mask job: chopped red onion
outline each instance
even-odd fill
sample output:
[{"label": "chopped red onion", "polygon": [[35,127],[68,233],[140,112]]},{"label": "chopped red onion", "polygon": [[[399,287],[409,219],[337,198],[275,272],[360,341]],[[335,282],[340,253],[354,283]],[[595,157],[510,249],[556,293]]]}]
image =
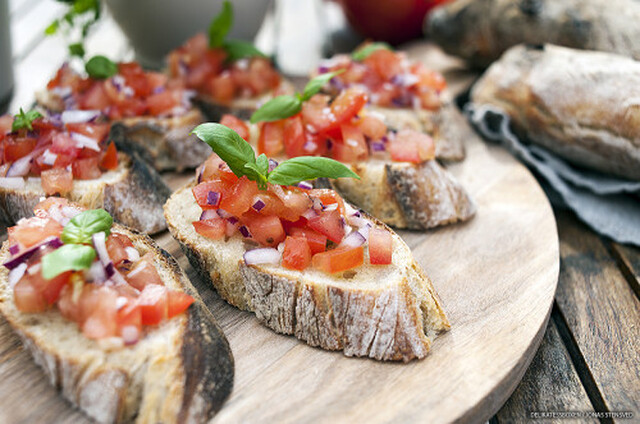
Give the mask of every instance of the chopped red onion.
[{"label": "chopped red onion", "polygon": [[52,152],[48,149],[46,149],[43,153],[42,158],[42,162],[47,165],[53,165],[57,159],[58,155]]},{"label": "chopped red onion", "polygon": [[113,262],[110,261],[105,268],[105,271],[108,278],[111,278],[115,273],[115,267],[113,263]]},{"label": "chopped red onion", "polygon": [[140,334],[140,329],[133,325],[126,325],[128,326],[123,326],[121,330],[121,334],[123,341],[125,345],[130,345],[135,344],[139,340]]},{"label": "chopped red onion", "polygon": [[11,255],[14,255],[18,253],[19,251],[19,246],[16,244],[9,246],[9,251]]},{"label": "chopped red onion", "polygon": [[33,153],[31,153],[13,162],[7,172],[6,177],[19,177],[24,176],[28,174],[31,168],[31,164],[33,156]]},{"label": "chopped red onion", "polygon": [[199,219],[201,221],[209,219],[212,219],[219,218],[219,216],[216,210],[210,209],[203,211]]},{"label": "chopped red onion", "polygon": [[99,261],[94,261],[87,272],[91,282],[92,281],[97,283],[101,283],[108,279],[105,270],[103,266]]},{"label": "chopped red onion", "polygon": [[309,182],[307,181],[303,181],[299,183],[297,185],[300,189],[309,190],[313,189],[313,185]]},{"label": "chopped red onion", "polygon": [[259,248],[244,252],[244,260],[247,265],[268,264],[279,264],[281,257],[281,253],[277,249],[273,248]]},{"label": "chopped red onion", "polygon": [[9,286],[13,289],[18,282],[24,275],[27,269],[27,264],[25,263],[20,263],[16,268],[12,269],[9,273],[8,280]]},{"label": "chopped red onion", "polygon": [[200,166],[199,169],[197,180],[198,183],[202,182],[202,179],[205,166]]},{"label": "chopped red onion", "polygon": [[[226,223],[225,232],[225,236],[229,237],[233,236],[236,232],[238,227],[238,222],[236,218],[229,218]],[[232,219],[236,221],[232,222]]]},{"label": "chopped red onion", "polygon": [[64,124],[85,123],[97,119],[102,113],[98,110],[66,110],[62,112],[60,119]]},{"label": "chopped red onion", "polygon": [[219,208],[218,210],[217,208],[218,215],[222,218],[228,219],[229,218],[233,217],[233,215],[223,209]]},{"label": "chopped red onion", "polygon": [[318,145],[313,141],[309,140],[304,143],[303,148],[306,152],[313,152],[317,149]]},{"label": "chopped red onion", "polygon": [[337,209],[338,208],[338,204],[337,203],[333,203],[325,206],[323,206],[323,210],[326,211],[332,211]]},{"label": "chopped red onion", "polygon": [[267,205],[260,199],[258,199],[252,206],[252,207],[255,211],[259,212]]},{"label": "chopped red onion", "polygon": [[374,152],[384,152],[386,149],[385,144],[382,142],[373,141],[370,143],[371,149]]},{"label": "chopped red onion", "polygon": [[219,192],[209,191],[207,195],[207,204],[214,206],[218,206],[220,201],[220,197],[221,197]]},{"label": "chopped red onion", "polygon": [[333,143],[331,139],[329,138],[327,138],[326,141],[327,148],[328,150],[332,150],[333,146]]},{"label": "chopped red onion", "polygon": [[124,284],[128,284],[124,278],[115,268],[106,248],[106,234],[101,231],[96,233],[92,235],[92,240],[99,260],[105,269],[105,272],[108,276],[110,269],[112,272],[109,277],[113,282],[120,285]]},{"label": "chopped red onion", "polygon": [[234,224],[238,223],[239,219],[233,216],[232,216],[228,218],[227,217],[227,221],[231,224],[233,225]]},{"label": "chopped red onion", "polygon": [[167,89],[163,86],[157,86],[159,87],[155,87],[152,91],[153,94],[158,94],[162,93]]},{"label": "chopped red onion", "polygon": [[319,211],[323,210],[324,206],[319,198],[315,197],[312,198],[313,202],[313,209],[317,211]]},{"label": "chopped red onion", "polygon": [[366,238],[358,231],[353,231],[347,235],[341,242],[338,246],[357,247],[362,245],[366,242]]},{"label": "chopped red onion", "polygon": [[272,159],[269,159],[269,172],[271,172],[278,166],[278,162]]},{"label": "chopped red onion", "polygon": [[97,141],[93,139],[82,134],[77,133],[73,132],[69,132],[71,138],[76,142],[76,146],[81,147],[85,147],[99,152],[100,148]]},{"label": "chopped red onion", "polygon": [[329,72],[329,70],[330,68],[326,66],[320,65],[318,68],[318,73],[321,74]]},{"label": "chopped red onion", "polygon": [[138,251],[133,247],[129,246],[125,248],[125,252],[127,253],[127,257],[130,262],[134,262],[140,259],[140,255]]},{"label": "chopped red onion", "polygon": [[313,218],[317,216],[319,214],[312,208],[310,208],[301,215],[303,217],[308,220]]},{"label": "chopped red onion", "polygon": [[48,247],[57,248],[63,245],[61,240],[57,237],[49,237],[39,244],[31,247],[27,249],[17,256],[6,261],[3,265],[10,270],[14,269],[19,265],[25,262],[36,252],[42,247]]},{"label": "chopped red onion", "polygon": [[250,231],[249,233],[249,229],[246,226],[242,225],[244,226],[240,226],[239,229],[240,233],[246,238],[250,238],[252,237]]}]

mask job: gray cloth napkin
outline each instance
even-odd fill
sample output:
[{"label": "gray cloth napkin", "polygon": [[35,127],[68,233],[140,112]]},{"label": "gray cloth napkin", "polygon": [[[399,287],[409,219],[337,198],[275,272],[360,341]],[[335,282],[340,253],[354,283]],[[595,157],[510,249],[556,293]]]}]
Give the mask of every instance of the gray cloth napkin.
[{"label": "gray cloth napkin", "polygon": [[487,105],[477,106],[468,103],[465,107],[465,113],[476,130],[488,140],[500,143],[519,159],[531,168],[540,178],[541,185],[554,205],[571,209],[578,217],[595,231],[612,239],[617,242],[640,246],[640,183],[609,176],[574,167],[547,150],[539,146],[522,142],[510,129],[510,118],[499,108]]}]

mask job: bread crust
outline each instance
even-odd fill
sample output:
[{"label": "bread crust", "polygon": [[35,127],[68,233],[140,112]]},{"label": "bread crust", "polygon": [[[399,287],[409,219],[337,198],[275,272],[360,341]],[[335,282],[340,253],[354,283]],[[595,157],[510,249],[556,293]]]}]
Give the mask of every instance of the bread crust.
[{"label": "bread crust", "polygon": [[[128,153],[120,152],[118,168],[103,175],[100,179],[74,182],[74,189],[64,197],[87,208],[104,208],[118,222],[146,233],[152,234],[167,229],[162,212],[162,206],[171,193],[169,189],[158,174],[135,152]],[[39,182],[28,184],[22,189],[9,189],[0,187],[0,220],[7,225],[14,225],[20,218],[32,216],[34,207],[45,194]]]},{"label": "bread crust", "polygon": [[[169,229],[182,248],[190,262],[207,283],[211,284],[226,301],[241,309],[252,311],[263,324],[279,333],[293,335],[311,345],[330,350],[342,350],[346,356],[360,356],[383,360],[408,361],[426,356],[436,335],[451,328],[431,283],[412,257],[391,277],[392,281],[379,287],[344,287],[336,283],[320,283],[299,272],[296,277],[281,268],[246,265],[239,250],[236,255],[222,250],[229,249],[223,240],[215,242],[198,235],[190,228],[192,219],[180,213],[193,214],[195,210],[183,212],[190,207],[183,207],[188,200],[193,183],[175,192],[164,207]],[[394,234],[397,251],[394,255],[411,255],[408,247]],[[369,217],[379,227],[392,231],[379,221]],[[344,277],[334,277],[345,281]]]},{"label": "bread crust", "polygon": [[[56,309],[39,314],[23,314],[14,307],[12,290],[7,284],[8,272],[3,266],[0,270],[0,311],[48,376],[51,384],[58,388],[64,397],[96,421],[102,423],[127,422],[204,422],[215,414],[231,391],[233,383],[233,358],[227,341],[213,317],[173,258],[148,237],[115,225],[113,231],[128,235],[141,252],[153,251],[154,264],[168,287],[182,290],[195,298],[196,302],[183,314],[145,331],[145,336],[134,346],[112,349],[84,337],[75,323],[65,320]],[[0,251],[1,263],[9,257],[7,240]]]},{"label": "bread crust", "polygon": [[489,105],[502,109],[511,119],[517,130],[524,132],[529,140],[552,151],[577,165],[635,180],[640,179],[640,63],[628,58],[608,53],[582,51],[548,45],[541,48],[513,47],[499,61],[492,65],[472,89],[471,100],[476,106]]},{"label": "bread crust", "polygon": [[330,184],[349,201],[360,207],[387,224],[397,228],[423,230],[470,219],[475,213],[476,207],[466,190],[456,181],[454,177],[435,160],[431,160],[418,164],[376,161],[371,160],[366,162],[352,164],[351,169],[360,176],[361,180],[343,179],[333,180]]}]

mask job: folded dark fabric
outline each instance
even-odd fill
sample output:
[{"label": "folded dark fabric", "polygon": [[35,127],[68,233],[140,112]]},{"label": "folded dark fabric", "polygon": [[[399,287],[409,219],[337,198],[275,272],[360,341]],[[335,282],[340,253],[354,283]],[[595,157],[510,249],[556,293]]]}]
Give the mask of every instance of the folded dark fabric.
[{"label": "folded dark fabric", "polygon": [[511,129],[509,117],[501,110],[493,106],[475,106],[467,103],[465,113],[476,130],[487,140],[500,143],[530,168],[539,179],[549,198],[554,205],[568,208],[574,211],[578,217],[595,231],[617,242],[640,246],[640,183],[606,175],[596,172],[575,167],[542,147],[530,144],[518,138]]}]

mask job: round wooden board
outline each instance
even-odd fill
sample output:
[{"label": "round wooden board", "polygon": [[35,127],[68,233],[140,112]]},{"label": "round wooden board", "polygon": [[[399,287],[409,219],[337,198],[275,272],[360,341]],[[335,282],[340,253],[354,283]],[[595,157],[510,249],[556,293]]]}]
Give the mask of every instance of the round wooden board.
[{"label": "round wooden board", "polygon": [[[452,325],[451,331],[437,338],[427,358],[406,364],[378,362],[370,359],[349,358],[338,352],[331,352],[311,347],[293,337],[280,335],[261,325],[253,314],[240,311],[223,302],[212,289],[201,290],[228,338],[236,361],[236,374],[233,393],[212,422],[434,422],[483,422],[496,412],[515,388],[536,351],[548,320],[559,272],[559,248],[554,217],[545,195],[529,172],[504,151],[474,138],[467,143],[468,159],[449,168],[471,193],[478,206],[477,216],[469,222],[426,232],[400,232],[434,283]],[[20,344],[3,318],[0,327],[0,422],[77,422],[87,419],[62,399]],[[202,285],[175,242],[166,233],[157,238],[161,245],[176,257],[194,283]],[[180,178],[172,181],[173,186],[180,184]]]}]

